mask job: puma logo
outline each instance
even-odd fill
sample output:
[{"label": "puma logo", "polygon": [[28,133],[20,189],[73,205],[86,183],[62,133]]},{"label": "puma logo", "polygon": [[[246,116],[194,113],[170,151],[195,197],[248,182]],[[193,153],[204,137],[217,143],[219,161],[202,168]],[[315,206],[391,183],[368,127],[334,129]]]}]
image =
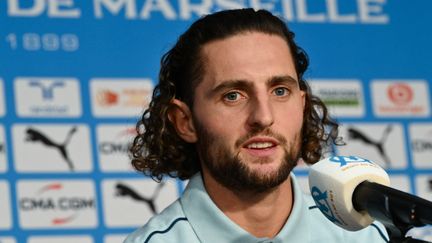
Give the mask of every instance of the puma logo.
[{"label": "puma logo", "polygon": [[385,150],[384,149],[384,144],[386,141],[390,132],[392,131],[392,126],[390,125],[388,126],[387,126],[382,135],[380,140],[378,141],[374,141],[374,140],[370,138],[361,131],[357,129],[353,128],[348,128],[348,138],[352,140],[358,140],[366,144],[367,145],[375,147],[385,163],[386,167],[390,167],[391,162]]},{"label": "puma logo", "polygon": [[74,171],[74,167],[72,162],[69,157],[68,150],[67,152],[66,148],[70,141],[73,134],[77,131],[77,127],[72,127],[71,129],[66,136],[66,137],[63,143],[57,143],[53,141],[48,137],[41,132],[33,128],[28,128],[26,131],[26,137],[25,141],[35,142],[39,142],[48,147],[51,148],[57,149],[67,164],[70,171]]},{"label": "puma logo", "polygon": [[136,201],[142,202],[148,205],[153,214],[156,214],[157,212],[155,205],[155,200],[159,194],[159,193],[165,182],[161,182],[160,184],[159,182],[152,196],[149,198],[144,197],[140,195],[133,189],[129,186],[121,183],[117,183],[116,186],[116,196],[129,197]]}]

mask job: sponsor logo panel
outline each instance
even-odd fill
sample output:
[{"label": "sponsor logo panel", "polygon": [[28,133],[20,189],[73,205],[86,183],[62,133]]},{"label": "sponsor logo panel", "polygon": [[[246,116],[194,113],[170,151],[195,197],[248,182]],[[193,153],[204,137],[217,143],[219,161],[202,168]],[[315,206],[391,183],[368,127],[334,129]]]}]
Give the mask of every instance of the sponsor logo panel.
[{"label": "sponsor logo panel", "polygon": [[134,124],[118,124],[114,125],[97,125],[97,134],[99,161],[101,170],[108,172],[119,171],[123,172],[129,171],[133,171],[128,153],[129,146],[130,146],[136,134],[136,130]]},{"label": "sponsor logo panel", "polygon": [[432,201],[432,175],[418,175],[416,178],[416,185],[417,195],[430,201]]},{"label": "sponsor logo panel", "polygon": [[8,168],[6,150],[7,152],[5,133],[3,125],[0,125],[0,173],[2,173],[6,172]]},{"label": "sponsor logo panel", "polygon": [[361,81],[353,79],[342,80],[334,79],[314,79],[310,84],[313,94],[321,98],[321,99],[327,106],[331,115],[341,117],[362,117],[365,113],[363,93]]},{"label": "sponsor logo panel", "polygon": [[6,98],[5,94],[4,89],[3,79],[0,78],[0,117],[3,117],[5,115],[6,111]]},{"label": "sponsor logo panel", "polygon": [[432,168],[432,160],[431,162],[432,154],[432,123],[413,123],[409,125],[410,143],[413,161],[415,167],[420,168]]},{"label": "sponsor logo panel", "polygon": [[117,243],[122,242],[126,239],[127,235],[127,234],[123,235],[106,235],[104,238],[104,243]]},{"label": "sponsor logo panel", "polygon": [[[173,179],[163,180],[160,184],[150,179],[145,180],[141,179],[127,179],[115,180],[109,179],[102,182],[102,189],[104,204],[104,209],[105,223],[107,227],[137,227],[142,225],[148,221],[152,216],[160,212],[178,198],[178,190],[176,180]],[[123,210],[127,208],[129,210]]]},{"label": "sponsor logo panel", "polygon": [[408,193],[412,193],[411,190],[410,184],[411,185],[409,178],[408,177],[408,176],[403,175],[399,175],[389,174],[390,180],[390,186],[394,188]]},{"label": "sponsor logo panel", "polygon": [[60,243],[58,242],[65,243],[92,243],[94,242],[92,237],[88,236],[67,235],[62,235],[64,236],[35,236],[29,237],[27,243]]},{"label": "sponsor logo panel", "polygon": [[371,87],[373,102],[374,113],[380,117],[399,117],[397,116],[406,117],[426,117],[430,115],[430,109],[428,89],[428,83],[424,80],[372,80]]},{"label": "sponsor logo panel", "polygon": [[93,167],[92,162],[89,129],[86,125],[80,124],[46,124],[42,125],[21,124],[12,126],[15,164],[16,170],[20,172],[87,172],[91,171]]},{"label": "sponsor logo panel", "polygon": [[4,237],[0,236],[0,243],[16,243],[16,240],[14,238],[10,237]]},{"label": "sponsor logo panel", "polygon": [[9,229],[12,227],[12,216],[11,210],[12,210],[10,202],[10,193],[9,184],[5,181],[0,181],[0,230]]},{"label": "sponsor logo panel", "polygon": [[15,79],[15,94],[17,114],[22,117],[79,117],[82,113],[81,109],[80,90],[79,81],[74,78],[53,78],[31,77],[24,77]]},{"label": "sponsor logo panel", "polygon": [[22,180],[17,183],[17,187],[19,220],[21,227],[25,229],[49,229],[72,228],[93,228],[98,225],[96,211],[96,206],[95,191],[93,181],[87,180]]},{"label": "sponsor logo panel", "polygon": [[143,112],[145,108],[147,108],[150,101],[153,89],[153,85],[151,79],[107,79],[95,78],[90,81],[91,94],[92,110],[95,117],[135,117]]},{"label": "sponsor logo panel", "polygon": [[407,159],[404,141],[405,141],[402,125],[397,123],[347,123],[340,126],[340,135],[343,139],[346,145],[336,147],[339,155],[355,155],[360,157],[367,158],[376,163],[385,169],[392,168],[405,168],[407,165]]}]

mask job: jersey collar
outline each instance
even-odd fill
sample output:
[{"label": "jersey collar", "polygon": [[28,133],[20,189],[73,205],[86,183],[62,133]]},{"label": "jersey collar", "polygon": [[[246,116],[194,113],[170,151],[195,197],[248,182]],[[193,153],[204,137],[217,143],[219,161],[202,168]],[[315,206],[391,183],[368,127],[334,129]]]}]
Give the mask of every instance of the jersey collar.
[{"label": "jersey collar", "polygon": [[211,243],[212,242],[245,242],[249,243],[258,242],[271,242],[275,243],[290,242],[304,242],[307,234],[302,229],[307,226],[307,207],[304,201],[300,187],[293,173],[290,175],[292,182],[294,201],[293,208],[289,217],[283,228],[276,237],[272,239],[268,238],[258,238],[250,234],[228,218],[214,203],[206,192],[201,175],[202,174],[198,173],[192,177],[180,200],[182,206],[185,214],[201,242]]}]

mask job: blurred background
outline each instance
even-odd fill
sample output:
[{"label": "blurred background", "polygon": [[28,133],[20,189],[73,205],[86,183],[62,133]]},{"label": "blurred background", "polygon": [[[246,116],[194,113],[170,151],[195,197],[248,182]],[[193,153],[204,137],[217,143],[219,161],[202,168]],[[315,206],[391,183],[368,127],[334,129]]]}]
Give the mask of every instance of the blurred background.
[{"label": "blurred background", "polygon": [[[126,150],[135,132],[134,126],[148,103],[158,75],[160,57],[175,43],[178,36],[195,20],[204,14],[224,9],[250,7],[267,9],[284,19],[295,33],[297,43],[308,52],[311,64],[306,76],[313,90],[330,108],[333,115],[341,124],[340,133],[348,145],[336,148],[336,154],[360,156],[374,161],[388,171],[393,187],[432,200],[432,117],[431,113],[432,49],[432,1],[425,0],[178,0],[0,0],[0,243],[52,243],[56,242],[105,243],[122,242],[124,237],[172,202],[181,194],[186,182],[169,179],[160,184],[132,171]],[[422,228],[411,232],[415,237],[432,240],[432,228]],[[299,165],[295,172],[307,190],[307,166]]]}]

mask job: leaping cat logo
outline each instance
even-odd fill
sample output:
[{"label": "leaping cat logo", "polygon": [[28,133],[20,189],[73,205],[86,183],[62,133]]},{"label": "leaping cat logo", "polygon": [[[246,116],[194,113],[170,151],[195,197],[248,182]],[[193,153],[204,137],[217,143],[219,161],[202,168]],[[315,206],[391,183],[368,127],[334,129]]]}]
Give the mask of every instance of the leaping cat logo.
[{"label": "leaping cat logo", "polygon": [[381,138],[379,141],[375,141],[359,130],[354,128],[348,128],[348,138],[354,140],[359,140],[367,145],[369,145],[375,147],[382,158],[386,165],[386,167],[390,167],[391,162],[385,150],[384,149],[384,144],[386,141],[390,132],[392,131],[392,126],[390,125],[388,126],[387,126],[383,133]]},{"label": "leaping cat logo", "polygon": [[116,188],[116,196],[130,197],[134,200],[146,203],[149,207],[153,214],[156,214],[157,212],[155,205],[155,200],[159,194],[159,193],[165,182],[161,182],[160,184],[159,182],[152,196],[149,198],[144,197],[140,195],[133,189],[129,186],[121,183],[117,183]]},{"label": "leaping cat logo", "polygon": [[26,141],[35,142],[40,142],[44,145],[48,147],[57,149],[67,164],[69,168],[70,171],[74,171],[74,166],[72,162],[69,157],[68,150],[67,152],[66,147],[69,143],[73,134],[77,131],[77,127],[72,127],[71,129],[66,136],[65,140],[64,142],[60,144],[53,141],[48,137],[41,132],[33,128],[28,128],[26,131]]}]

